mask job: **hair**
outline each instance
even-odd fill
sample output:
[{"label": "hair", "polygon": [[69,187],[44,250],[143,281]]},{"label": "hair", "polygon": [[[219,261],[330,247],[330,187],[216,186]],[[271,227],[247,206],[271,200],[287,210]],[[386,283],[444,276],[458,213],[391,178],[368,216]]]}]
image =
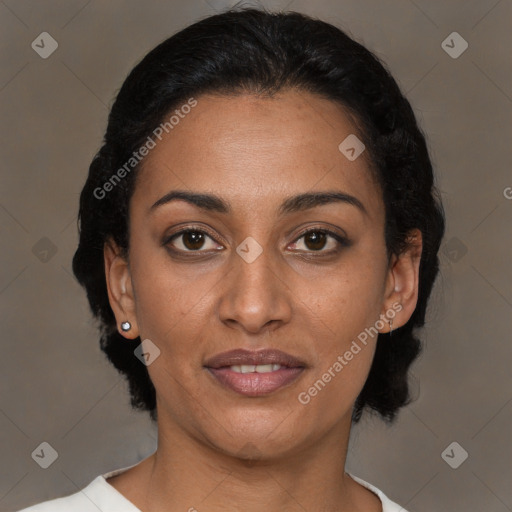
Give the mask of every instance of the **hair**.
[{"label": "hair", "polygon": [[370,51],[333,25],[295,12],[272,12],[250,8],[236,8],[204,18],[180,31],[151,50],[131,71],[119,91],[111,109],[102,146],[90,164],[89,173],[80,197],[79,214],[79,244],[73,259],[73,272],[85,291],[93,314],[98,321],[101,334],[100,346],[112,364],[128,379],[132,408],[148,411],[153,422],[157,420],[156,393],[146,367],[133,354],[141,339],[128,340],[118,333],[115,318],[108,299],[103,254],[105,241],[112,239],[128,258],[129,252],[129,202],[134,189],[139,163],[101,197],[97,192],[135,153],[172,110],[192,97],[210,93],[232,96],[246,93],[271,96],[278,92],[293,89],[318,95],[340,105],[355,117],[381,189],[385,207],[385,239],[388,256],[400,253],[408,247],[410,229],[421,230],[423,245],[419,270],[418,304],[407,323],[390,333],[379,334],[370,372],[353,408],[351,421],[358,422],[364,410],[376,412],[389,423],[394,421],[398,409],[411,402],[408,381],[408,369],[421,351],[421,343],[414,331],[424,325],[427,304],[439,267],[438,252],[445,228],[444,210],[436,187],[425,138],[415,118],[412,108],[384,64]]}]

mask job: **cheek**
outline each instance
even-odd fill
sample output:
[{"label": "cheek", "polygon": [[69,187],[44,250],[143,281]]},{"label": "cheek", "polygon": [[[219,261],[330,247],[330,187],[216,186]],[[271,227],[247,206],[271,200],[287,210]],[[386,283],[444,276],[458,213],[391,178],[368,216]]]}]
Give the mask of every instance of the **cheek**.
[{"label": "cheek", "polygon": [[164,251],[157,249],[146,249],[142,248],[134,252],[130,257],[132,265],[132,275],[135,292],[137,317],[142,336],[152,339],[156,343],[164,343],[169,350],[178,350],[181,344],[175,343],[170,344],[167,340],[180,339],[191,341],[197,336],[204,321],[209,291],[215,284],[213,273],[202,272],[196,268],[193,273],[185,268],[171,267],[170,262]]},{"label": "cheek", "polygon": [[[319,336],[318,339],[333,339],[338,349],[355,337],[366,328],[374,324],[379,317],[381,310],[385,280],[385,264],[378,261],[374,258],[369,258],[359,252],[354,252],[351,256],[344,259],[338,266],[318,275],[307,283],[297,284],[301,289],[298,295],[303,299],[297,303],[302,310],[301,314],[316,324],[324,332],[325,337]],[[326,349],[323,342],[318,350]]]},{"label": "cheek", "polygon": [[367,289],[351,288],[345,285],[342,292],[328,296],[319,297],[315,300],[311,298],[310,306],[314,302],[319,314],[313,314],[309,311],[309,325],[304,327],[309,332],[314,344],[315,359],[317,363],[313,369],[312,380],[320,379],[331,388],[356,389],[363,384],[370,367],[377,338],[376,330],[372,329],[379,317],[379,311],[376,299],[369,294],[362,293]]},{"label": "cheek", "polygon": [[[174,413],[191,418],[195,415],[204,414],[197,405],[201,400],[201,390],[196,386],[197,372],[206,325],[209,296],[208,292],[216,282],[206,276],[190,275],[188,271],[177,272],[176,267],[170,268],[168,258],[157,250],[140,250],[131,256],[133,267],[132,274],[136,297],[136,311],[141,339],[150,339],[160,350],[159,357],[148,367],[148,371],[157,391],[157,398],[163,399],[165,409],[170,407]],[[185,387],[187,392],[183,393]]]},{"label": "cheek", "polygon": [[380,317],[382,301],[382,292],[385,275],[385,257],[380,260],[366,256],[364,252],[355,251],[327,275],[319,275],[303,292],[304,298],[299,315],[307,319],[308,325],[302,327],[309,332],[314,345],[316,364],[307,383],[301,390],[304,394],[299,402],[313,410],[330,411],[333,421],[342,412],[348,410],[362,388],[369,372],[374,353],[377,336],[376,323]]},{"label": "cheek", "polygon": [[[328,279],[315,281],[315,287],[310,287],[302,312],[309,320],[308,330],[313,341],[316,363],[296,397],[299,406],[304,408],[304,421],[312,427],[316,425],[334,425],[342,416],[351,414],[352,406],[364,385],[370,369],[374,354],[377,337],[375,325],[379,318],[382,297],[380,293],[382,275],[375,270],[375,261],[373,266],[363,267],[360,260],[353,266],[347,264],[344,269],[330,275]],[[328,285],[328,292],[324,291]]]}]

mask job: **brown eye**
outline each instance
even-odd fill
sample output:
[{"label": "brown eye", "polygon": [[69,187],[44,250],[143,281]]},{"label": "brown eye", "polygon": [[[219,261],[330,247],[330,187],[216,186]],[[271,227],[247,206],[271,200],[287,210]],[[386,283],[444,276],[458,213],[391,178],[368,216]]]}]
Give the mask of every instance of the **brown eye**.
[{"label": "brown eye", "polygon": [[164,245],[170,245],[172,249],[183,252],[205,252],[209,250],[219,250],[222,246],[217,245],[211,236],[209,236],[205,231],[194,229],[187,229],[174,234],[164,241]]},{"label": "brown eye", "polygon": [[304,237],[305,241],[305,245],[306,245],[308,249],[315,251],[323,249],[326,244],[327,236],[325,232],[312,231],[307,233]]},{"label": "brown eye", "polygon": [[189,231],[182,234],[183,245],[188,249],[193,250],[201,249],[204,243],[204,234],[196,231]]},{"label": "brown eye", "polygon": [[[346,247],[350,246],[349,240],[334,232],[324,229],[314,228],[305,232],[292,244],[294,249],[299,249],[299,252],[317,252],[324,254],[334,253],[340,250],[341,247]],[[299,240],[303,240],[304,249],[300,248]]]}]

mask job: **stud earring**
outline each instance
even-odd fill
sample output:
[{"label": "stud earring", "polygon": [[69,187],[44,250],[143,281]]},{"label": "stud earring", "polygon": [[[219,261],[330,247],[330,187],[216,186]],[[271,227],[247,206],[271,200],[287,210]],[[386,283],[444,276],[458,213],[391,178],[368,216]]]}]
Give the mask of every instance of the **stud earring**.
[{"label": "stud earring", "polygon": [[122,331],[126,332],[130,330],[131,328],[131,323],[127,321],[121,323],[121,327]]},{"label": "stud earring", "polygon": [[389,334],[391,336],[393,328],[392,330],[392,319],[389,320],[389,325],[390,329]]}]

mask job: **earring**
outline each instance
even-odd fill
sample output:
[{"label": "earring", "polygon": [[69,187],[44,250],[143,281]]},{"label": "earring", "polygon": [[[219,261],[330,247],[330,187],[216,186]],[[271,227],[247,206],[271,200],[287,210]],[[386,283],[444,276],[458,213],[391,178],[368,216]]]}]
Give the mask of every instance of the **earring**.
[{"label": "earring", "polygon": [[127,321],[121,323],[121,327],[122,331],[126,332],[130,330],[131,328],[131,323]]},{"label": "earring", "polygon": [[389,319],[389,325],[390,329],[389,334],[391,336],[393,328],[392,330],[392,319]]}]

